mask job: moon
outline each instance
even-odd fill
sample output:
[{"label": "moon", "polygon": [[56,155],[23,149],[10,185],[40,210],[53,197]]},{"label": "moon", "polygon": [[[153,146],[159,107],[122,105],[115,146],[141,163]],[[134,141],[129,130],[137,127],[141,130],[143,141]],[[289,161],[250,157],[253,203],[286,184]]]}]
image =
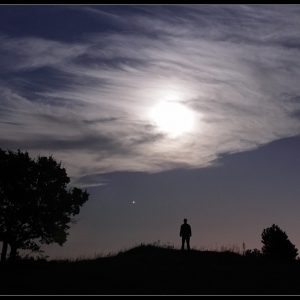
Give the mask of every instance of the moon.
[{"label": "moon", "polygon": [[150,112],[150,116],[155,125],[157,126],[158,130],[164,133],[173,138],[181,136],[184,134],[192,131],[194,126],[194,115],[193,111],[189,109],[184,105],[180,103],[172,101],[165,101],[157,104]]}]

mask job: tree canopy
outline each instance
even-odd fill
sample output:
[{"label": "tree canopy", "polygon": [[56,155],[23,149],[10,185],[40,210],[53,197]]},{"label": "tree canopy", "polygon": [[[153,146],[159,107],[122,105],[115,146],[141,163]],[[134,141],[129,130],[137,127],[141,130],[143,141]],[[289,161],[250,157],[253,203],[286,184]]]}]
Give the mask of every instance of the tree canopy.
[{"label": "tree canopy", "polygon": [[6,256],[7,246],[11,247],[10,257],[15,258],[17,249],[29,249],[35,251],[39,251],[42,244],[58,243],[60,246],[66,241],[70,222],[73,221],[72,217],[79,213],[81,207],[88,199],[88,193],[76,187],[68,188],[70,180],[64,168],[52,156],[46,157],[31,158],[27,152],[23,152],[19,150],[17,152],[0,150],[0,239],[3,243],[1,259],[5,260]]},{"label": "tree canopy", "polygon": [[294,244],[292,244],[287,235],[278,225],[273,224],[272,226],[263,230],[262,235],[262,241],[263,245],[262,250],[263,254],[267,257],[278,259],[287,260],[293,260],[298,256],[298,251]]}]

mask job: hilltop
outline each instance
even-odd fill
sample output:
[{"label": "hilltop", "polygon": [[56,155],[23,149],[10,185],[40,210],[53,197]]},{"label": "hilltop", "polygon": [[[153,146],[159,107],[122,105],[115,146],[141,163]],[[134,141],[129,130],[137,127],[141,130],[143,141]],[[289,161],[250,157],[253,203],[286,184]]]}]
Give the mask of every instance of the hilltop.
[{"label": "hilltop", "polygon": [[300,266],[299,260],[291,263],[270,261],[256,257],[247,257],[240,254],[228,251],[221,252],[192,250],[188,252],[169,248],[150,245],[142,245],[119,253],[113,256],[101,257],[94,259],[71,261],[21,260],[12,264],[7,263],[1,266],[0,270],[1,282],[0,294],[67,294],[71,295],[84,294],[102,295],[106,294],[125,295],[131,294],[148,295],[169,294],[167,295],[188,294],[196,295],[213,294],[300,294],[299,278]]}]

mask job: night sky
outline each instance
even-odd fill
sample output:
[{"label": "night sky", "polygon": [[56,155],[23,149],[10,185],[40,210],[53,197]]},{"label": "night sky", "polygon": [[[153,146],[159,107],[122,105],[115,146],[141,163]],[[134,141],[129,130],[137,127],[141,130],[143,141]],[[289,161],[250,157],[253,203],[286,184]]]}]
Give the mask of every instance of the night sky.
[{"label": "night sky", "polygon": [[242,248],[244,242],[247,249],[261,248],[261,234],[264,228],[276,224],[285,231],[292,242],[300,250],[300,5],[198,5],[1,5],[0,13],[0,148],[27,151],[34,157],[41,155],[53,155],[66,169],[72,185],[87,189],[90,195],[69,231],[68,241],[63,246],[53,245],[42,247],[50,258],[77,258],[117,252],[144,243],[180,246],[179,228],[185,217],[192,228],[191,248],[200,249]]}]

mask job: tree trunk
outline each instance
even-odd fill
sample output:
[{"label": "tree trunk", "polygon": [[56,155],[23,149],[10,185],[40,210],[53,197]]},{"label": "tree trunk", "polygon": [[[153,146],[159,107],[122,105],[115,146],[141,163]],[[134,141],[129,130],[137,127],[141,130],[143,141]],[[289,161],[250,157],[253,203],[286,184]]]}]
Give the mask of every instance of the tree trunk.
[{"label": "tree trunk", "polygon": [[1,262],[4,262],[6,259],[8,244],[6,241],[3,241],[2,249],[1,258]]},{"label": "tree trunk", "polygon": [[10,245],[11,249],[10,252],[10,256],[9,258],[12,262],[13,261],[16,259],[17,251],[17,247],[14,245]]}]

